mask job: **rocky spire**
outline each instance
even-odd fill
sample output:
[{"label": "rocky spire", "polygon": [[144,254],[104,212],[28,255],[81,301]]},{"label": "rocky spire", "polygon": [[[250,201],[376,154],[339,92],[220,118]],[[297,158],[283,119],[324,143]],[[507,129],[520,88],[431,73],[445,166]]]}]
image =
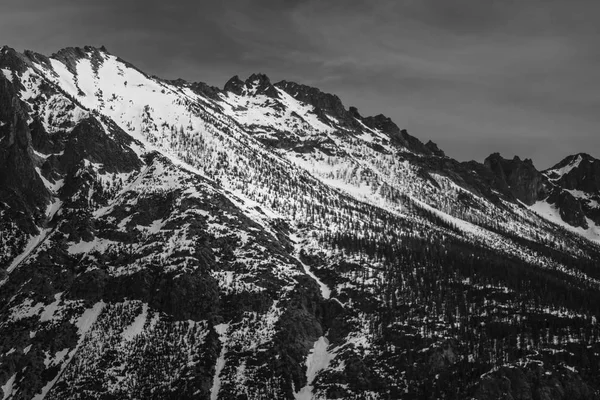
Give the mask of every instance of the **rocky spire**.
[{"label": "rocky spire", "polygon": [[262,73],[254,73],[247,78],[246,81],[242,81],[237,75],[228,80],[224,87],[224,91],[231,92],[238,95],[265,95],[269,97],[275,98],[279,97],[277,90],[272,84],[268,76]]},{"label": "rocky spire", "polygon": [[505,159],[498,153],[494,153],[485,159],[484,164],[493,171],[497,179],[496,183],[502,188],[508,189],[514,196],[525,204],[532,205],[538,200],[545,198],[549,194],[549,189],[546,177],[535,168],[531,160],[527,159],[523,161],[516,155],[512,160]]}]

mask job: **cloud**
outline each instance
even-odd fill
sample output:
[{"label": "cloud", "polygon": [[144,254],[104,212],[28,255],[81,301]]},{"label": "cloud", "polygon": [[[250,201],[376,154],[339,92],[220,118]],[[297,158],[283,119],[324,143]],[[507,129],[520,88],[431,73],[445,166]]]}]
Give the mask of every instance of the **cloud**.
[{"label": "cloud", "polygon": [[0,18],[0,37],[17,49],[28,48],[48,54],[68,45],[104,44],[113,52],[153,74],[170,78],[179,77],[221,85],[233,74],[245,76],[258,71],[267,73],[273,80],[286,79],[314,85],[339,95],[346,104],[358,106],[364,114],[384,113],[425,141],[431,138],[451,155],[460,159],[483,159],[490,152],[498,150],[533,158],[546,166],[562,158],[567,152],[588,151],[599,145],[596,133],[600,118],[597,112],[600,102],[598,91],[600,51],[596,18],[600,5],[591,1],[531,0],[526,1],[508,0],[380,0],[376,2],[364,0],[239,0],[228,2],[206,1],[128,1],[106,0],[102,2],[5,0]]}]

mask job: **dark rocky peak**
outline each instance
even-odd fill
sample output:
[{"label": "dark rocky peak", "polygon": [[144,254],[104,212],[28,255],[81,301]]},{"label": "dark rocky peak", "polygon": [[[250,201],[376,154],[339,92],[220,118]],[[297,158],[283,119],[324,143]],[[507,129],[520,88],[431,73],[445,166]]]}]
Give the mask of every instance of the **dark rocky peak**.
[{"label": "dark rocky peak", "polygon": [[392,120],[392,119],[380,113],[379,115],[362,118],[362,122],[371,129],[375,129],[389,136],[392,142],[396,144],[404,147],[413,152],[428,155],[434,154],[431,149],[430,149],[417,138],[409,134],[406,129],[400,129]]},{"label": "dark rocky peak", "polygon": [[212,86],[207,84],[203,82],[192,82],[189,87],[195,92],[201,94],[205,96],[214,99],[218,99],[218,94],[222,91],[218,87]]},{"label": "dark rocky peak", "polygon": [[512,160],[505,159],[498,153],[494,153],[485,159],[484,164],[493,171],[496,177],[496,184],[501,188],[508,189],[513,196],[527,205],[531,205],[548,195],[549,185],[545,176],[535,168],[530,159],[522,160],[516,155]]},{"label": "dark rocky peak", "polygon": [[95,70],[104,61],[107,54],[109,54],[104,46],[98,48],[91,46],[84,46],[83,48],[79,47],[69,47],[62,49],[50,56],[52,58],[62,62],[72,74],[76,75],[76,65],[79,60],[84,59],[90,59]]},{"label": "dark rocky peak", "polygon": [[25,58],[26,58],[28,63],[31,64],[34,62],[38,64],[44,65],[49,68],[51,69],[52,68],[51,63],[49,57],[46,56],[42,54],[34,52],[30,50],[25,50],[24,53]]},{"label": "dark rocky peak", "polygon": [[572,155],[566,157],[558,163],[544,171],[543,172],[551,174],[554,172],[560,175],[567,173],[573,169],[578,167],[582,163],[592,163],[598,160],[586,153],[580,153]]},{"label": "dark rocky peak", "polygon": [[275,84],[275,86],[281,89],[297,100],[309,104],[313,106],[317,115],[324,123],[330,123],[326,116],[328,114],[339,120],[344,125],[348,127],[359,127],[353,119],[352,114],[347,111],[339,97],[333,94],[323,92],[317,88],[284,80]]},{"label": "dark rocky peak", "polygon": [[272,85],[270,79],[264,74],[260,73],[256,73],[249,76],[246,81],[242,81],[237,75],[228,80],[224,87],[224,91],[231,92],[237,95],[248,95],[250,96],[265,95],[272,98],[278,98],[279,96],[276,88]]},{"label": "dark rocky peak", "polygon": [[190,89],[196,93],[203,95],[209,98],[216,99],[218,98],[218,94],[222,91],[218,87],[212,86],[207,84],[203,82],[192,82],[187,85]]},{"label": "dark rocky peak", "polygon": [[189,85],[189,83],[185,80],[181,78],[176,78],[178,79],[170,80],[166,80],[164,81],[174,86],[181,87],[188,87]]},{"label": "dark rocky peak", "polygon": [[600,192],[600,161],[589,154],[583,153],[579,153],[565,158],[561,162],[543,172],[555,183],[566,189],[573,190],[580,190],[589,193],[596,193]]},{"label": "dark rocky peak", "polygon": [[401,129],[400,134],[402,139],[406,144],[405,146],[410,150],[414,152],[428,155],[432,155],[432,151],[424,144],[417,138],[409,134],[406,129]]},{"label": "dark rocky peak", "polygon": [[[210,98],[217,99],[218,95],[221,91],[219,88],[209,85],[203,82],[189,82],[181,78],[173,80],[162,80],[171,85],[181,88],[189,88],[194,92]],[[161,78],[156,77],[157,80]]]},{"label": "dark rocky peak", "polygon": [[248,87],[250,85],[255,86],[253,85],[264,86],[271,85],[271,82],[267,75],[263,73],[254,73],[248,77],[245,82]]},{"label": "dark rocky peak", "polygon": [[350,106],[348,111],[352,117],[353,117],[359,120],[362,120],[362,117],[359,112],[357,108],[353,106]]},{"label": "dark rocky peak", "polygon": [[252,74],[245,82],[246,92],[253,95],[265,95],[272,98],[278,98],[279,95],[276,89],[271,83],[270,79],[264,74],[259,73],[257,74]]},{"label": "dark rocky peak", "polygon": [[400,133],[400,129],[391,119],[382,114],[379,114],[375,116],[364,117],[363,122],[370,128],[379,130],[386,133],[391,133],[398,134]]},{"label": "dark rocky peak", "polygon": [[224,86],[224,91],[231,92],[237,95],[242,95],[244,90],[243,91],[245,83],[240,79],[239,79],[238,75],[235,75],[226,82]]},{"label": "dark rocky peak", "polygon": [[51,55],[51,58],[59,59],[60,60],[66,58],[76,58],[81,59],[85,58],[100,57],[109,53],[106,48],[102,46],[98,48],[93,46],[87,46],[87,45],[82,48],[80,47],[69,47],[62,49],[55,53]]},{"label": "dark rocky peak", "polygon": [[425,146],[426,148],[431,151],[432,154],[442,157],[445,157],[445,152],[439,148],[437,144],[434,142],[430,140],[425,144]]},{"label": "dark rocky peak", "polygon": [[31,65],[31,59],[26,56],[5,45],[0,53],[0,68],[2,68],[21,73],[24,72],[27,67]]}]

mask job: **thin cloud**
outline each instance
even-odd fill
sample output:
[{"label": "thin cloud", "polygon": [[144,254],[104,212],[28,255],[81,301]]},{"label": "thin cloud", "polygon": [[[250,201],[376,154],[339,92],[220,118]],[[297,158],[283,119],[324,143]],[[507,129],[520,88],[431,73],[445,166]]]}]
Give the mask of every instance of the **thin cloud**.
[{"label": "thin cloud", "polygon": [[375,2],[363,0],[239,0],[232,2],[200,1],[125,1],[81,2],[73,0],[58,0],[48,3],[29,0],[5,0],[0,17],[0,35],[6,43],[20,50],[26,48],[48,54],[66,46],[105,45],[114,53],[132,62],[150,73],[169,78],[179,77],[220,86],[232,75],[247,76],[254,72],[266,72],[273,80],[286,79],[314,85],[340,96],[346,105],[357,105],[363,114],[385,113],[422,140],[433,139],[450,155],[459,159],[483,159],[494,150],[532,158],[541,166],[549,166],[567,154],[598,148],[597,128],[600,124],[598,91],[600,51],[596,16],[600,10],[600,4],[584,0],[567,2],[559,0],[459,0],[444,2],[436,0],[383,0]]}]

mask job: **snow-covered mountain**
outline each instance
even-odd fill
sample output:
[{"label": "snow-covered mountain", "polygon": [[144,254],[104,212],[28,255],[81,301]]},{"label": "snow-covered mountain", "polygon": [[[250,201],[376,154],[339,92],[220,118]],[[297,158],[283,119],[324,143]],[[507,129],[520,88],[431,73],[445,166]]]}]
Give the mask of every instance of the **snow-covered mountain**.
[{"label": "snow-covered mountain", "polygon": [[598,398],[600,287],[600,186],[600,162],[585,154],[571,156],[547,171],[538,171],[530,161],[491,155],[484,164],[452,160],[432,142],[423,143],[383,115],[365,117],[335,96],[295,82],[272,82],[260,73],[243,81],[234,76],[222,90],[205,84],[164,80],[146,74],[102,48],[67,48],[49,57],[4,47],[0,52],[0,378],[3,399],[138,398],[274,399],[517,398]]}]

